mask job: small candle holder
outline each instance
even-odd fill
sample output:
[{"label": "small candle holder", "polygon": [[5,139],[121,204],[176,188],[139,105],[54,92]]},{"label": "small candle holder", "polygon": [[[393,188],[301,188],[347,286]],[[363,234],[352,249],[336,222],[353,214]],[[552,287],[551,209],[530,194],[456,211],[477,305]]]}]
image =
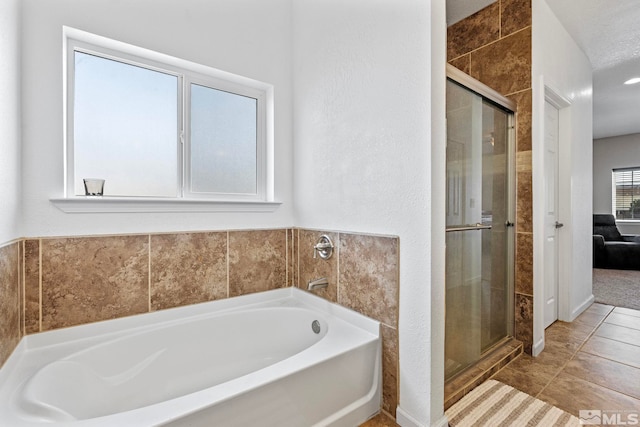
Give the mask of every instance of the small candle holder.
[{"label": "small candle holder", "polygon": [[85,191],[85,196],[103,196],[104,185],[105,181],[104,179],[83,179]]}]

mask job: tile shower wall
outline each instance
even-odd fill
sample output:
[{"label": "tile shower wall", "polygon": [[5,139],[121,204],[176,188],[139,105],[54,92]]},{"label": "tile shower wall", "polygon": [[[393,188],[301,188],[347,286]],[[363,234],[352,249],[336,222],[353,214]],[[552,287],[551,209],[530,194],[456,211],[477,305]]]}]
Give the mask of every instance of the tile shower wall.
[{"label": "tile shower wall", "polygon": [[[305,290],[307,281],[321,277],[329,278],[329,287],[315,293],[382,322],[383,352],[383,409],[393,415],[398,402],[398,330],[399,242],[397,237],[378,236],[299,229],[254,230],[135,235],[28,239],[0,248],[0,365],[4,362],[23,335],[65,327],[284,287],[297,286]],[[335,255],[330,259],[313,258],[313,247],[321,234],[328,234],[336,246]]]},{"label": "tile shower wall", "polygon": [[532,285],[533,245],[532,222],[531,114],[532,108],[531,73],[531,0],[498,0],[475,14],[449,27],[447,37],[447,58],[449,63],[511,99],[517,104],[517,143],[516,166],[517,171],[516,204],[515,333],[515,337],[523,342],[525,351],[531,355],[533,336],[533,298]]}]

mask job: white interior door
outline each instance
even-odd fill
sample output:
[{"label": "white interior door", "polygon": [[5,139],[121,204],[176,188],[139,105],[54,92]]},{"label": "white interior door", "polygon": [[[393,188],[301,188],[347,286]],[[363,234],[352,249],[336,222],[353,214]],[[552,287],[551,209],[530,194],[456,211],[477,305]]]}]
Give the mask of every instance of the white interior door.
[{"label": "white interior door", "polygon": [[546,196],[545,205],[544,263],[544,324],[545,328],[558,319],[558,229],[563,226],[558,222],[558,150],[559,128],[559,112],[557,108],[545,100],[544,143],[545,151],[544,155]]}]

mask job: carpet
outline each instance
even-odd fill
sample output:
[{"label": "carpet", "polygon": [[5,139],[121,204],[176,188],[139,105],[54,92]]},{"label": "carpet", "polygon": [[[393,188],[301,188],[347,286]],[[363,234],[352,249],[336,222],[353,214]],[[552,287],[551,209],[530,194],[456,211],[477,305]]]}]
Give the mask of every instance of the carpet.
[{"label": "carpet", "polygon": [[640,309],[640,271],[630,270],[594,269],[593,270],[593,294],[595,298],[595,302],[620,307],[635,309]]},{"label": "carpet", "polygon": [[522,392],[512,387],[494,380],[489,380],[474,389],[446,411],[450,427],[475,427],[479,426],[496,427],[502,426],[506,427],[516,426],[520,427],[581,426],[578,418],[558,408]]}]

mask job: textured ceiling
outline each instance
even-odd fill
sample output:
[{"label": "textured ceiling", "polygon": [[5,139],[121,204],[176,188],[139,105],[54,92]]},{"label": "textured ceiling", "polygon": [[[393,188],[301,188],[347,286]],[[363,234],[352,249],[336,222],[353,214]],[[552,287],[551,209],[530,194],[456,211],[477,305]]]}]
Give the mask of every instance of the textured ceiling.
[{"label": "textured ceiling", "polygon": [[595,71],[611,68],[626,62],[631,59],[640,57],[640,2],[636,0],[546,0],[549,6],[590,59],[594,70]]},{"label": "textured ceiling", "polygon": [[[545,0],[575,41],[587,55],[593,67],[593,131],[595,139],[634,133],[640,133],[640,84],[624,86],[623,82],[634,76],[640,77],[640,0]],[[447,21],[449,25],[474,13],[492,2],[491,0],[447,0]]]}]

